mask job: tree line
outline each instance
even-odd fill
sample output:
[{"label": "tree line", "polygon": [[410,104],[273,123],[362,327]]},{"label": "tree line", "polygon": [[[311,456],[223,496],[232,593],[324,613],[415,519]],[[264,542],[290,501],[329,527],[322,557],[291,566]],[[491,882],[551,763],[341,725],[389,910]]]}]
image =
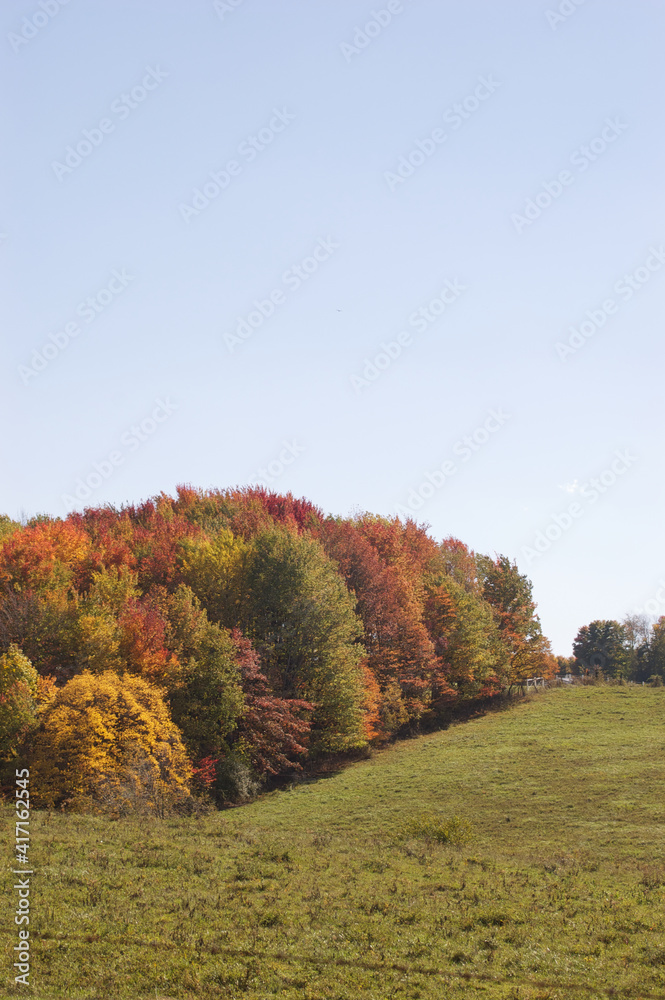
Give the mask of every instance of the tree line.
[{"label": "tree line", "polygon": [[39,515],[22,524],[0,517],[0,762],[7,782],[19,763],[30,768],[35,805],[121,813],[141,806],[157,812],[207,797],[219,804],[250,798],[269,777],[300,770],[306,761],[353,751],[443,722],[453,707],[493,695],[531,675],[551,676],[558,667],[536,612],[531,583],[508,557],[476,554],[455,537],[435,541],[424,524],[366,513],[347,518],[327,516],[310,501],[256,487],[204,491],[181,485],[173,498],[163,493],[138,505],[91,507],[62,519]]},{"label": "tree line", "polygon": [[627,614],[621,622],[614,620],[595,620],[580,628],[574,640],[572,657],[557,657],[559,672],[580,675],[589,675],[648,683],[661,687],[665,681],[665,616],[661,616],[654,622],[646,614]]}]

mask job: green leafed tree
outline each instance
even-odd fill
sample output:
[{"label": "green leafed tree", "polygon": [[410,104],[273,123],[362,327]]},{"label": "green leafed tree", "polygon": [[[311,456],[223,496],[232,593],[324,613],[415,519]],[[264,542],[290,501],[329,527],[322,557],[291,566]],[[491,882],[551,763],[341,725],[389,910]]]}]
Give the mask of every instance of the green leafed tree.
[{"label": "green leafed tree", "polygon": [[22,739],[31,727],[37,724],[38,674],[30,661],[16,645],[12,644],[7,653],[0,656],[0,761],[5,762],[13,758]]},{"label": "green leafed tree", "polygon": [[656,635],[656,626],[652,626],[649,617],[644,614],[629,614],[624,617],[622,624],[624,631],[624,640],[623,640],[626,676],[636,680],[643,680],[650,676],[649,662],[652,657],[652,642]]},{"label": "green leafed tree", "polygon": [[643,640],[641,645],[638,649],[638,656],[635,673],[635,679],[639,681],[651,680],[653,684],[655,678],[660,678],[661,682],[665,680],[665,616],[661,616],[652,626],[648,637]]},{"label": "green leafed tree", "polygon": [[573,642],[573,652],[583,669],[592,673],[598,672],[610,676],[623,676],[626,670],[626,630],[617,620],[596,620],[580,628]]},{"label": "green leafed tree", "polygon": [[10,536],[16,531],[20,530],[21,526],[19,522],[13,521],[7,514],[2,514],[0,517],[0,541]]},{"label": "green leafed tree", "polygon": [[228,628],[239,628],[260,654],[262,668],[275,694],[283,698],[306,700],[316,705],[312,727],[311,749],[319,751],[338,751],[360,746],[365,742],[363,722],[364,687],[360,663],[364,651],[359,644],[363,628],[355,613],[355,602],[333,564],[317,540],[278,526],[244,543],[224,533],[209,545],[187,550],[182,557],[185,577],[212,617]]},{"label": "green leafed tree", "polygon": [[[444,577],[430,583],[430,596],[426,605],[427,619],[436,650],[446,668],[447,680],[462,698],[470,698],[500,690],[505,683],[509,672],[510,662],[509,652],[493,616],[491,607],[481,598],[450,577]],[[441,592],[447,594],[446,615],[437,614],[442,604]]]},{"label": "green leafed tree", "polygon": [[236,647],[228,631],[216,623],[210,621],[204,608],[188,586],[181,585],[165,599],[165,610],[168,621],[167,642],[175,656],[165,678],[173,720],[182,732],[188,749],[194,760],[210,755],[222,754],[228,750],[226,739],[235,728],[245,709]]}]

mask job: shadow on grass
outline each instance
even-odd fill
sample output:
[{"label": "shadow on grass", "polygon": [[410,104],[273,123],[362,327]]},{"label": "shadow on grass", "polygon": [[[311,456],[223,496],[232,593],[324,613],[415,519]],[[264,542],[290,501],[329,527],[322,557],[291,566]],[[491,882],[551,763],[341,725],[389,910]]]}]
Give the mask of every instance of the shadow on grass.
[{"label": "shadow on grass", "polygon": [[481,718],[487,715],[511,710],[530,701],[536,695],[526,694],[521,688],[448,707],[433,719],[405,726],[390,737],[369,747],[310,760],[305,762],[301,771],[288,772],[269,778],[258,797],[266,793],[299,785],[316,783],[327,778],[335,777],[357,762],[371,759],[375,752],[387,749],[401,742],[448,730],[451,726]]}]

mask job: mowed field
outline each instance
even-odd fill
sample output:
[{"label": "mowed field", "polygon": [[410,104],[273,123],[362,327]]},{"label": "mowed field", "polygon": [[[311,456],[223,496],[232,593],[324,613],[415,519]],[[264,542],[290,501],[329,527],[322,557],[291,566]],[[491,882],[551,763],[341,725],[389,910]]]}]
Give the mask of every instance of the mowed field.
[{"label": "mowed field", "polygon": [[[6,961],[0,996],[110,1000],[280,997],[284,1000],[484,997],[488,1000],[665,996],[665,690],[631,685],[556,689],[497,712],[392,747],[331,776],[268,795],[248,806],[195,818],[111,822],[97,818],[35,812],[31,822],[33,875],[30,924],[34,949],[30,988],[13,985],[14,898],[8,873],[1,926]],[[2,818],[7,873],[12,866],[13,813],[3,805]],[[473,824],[469,841],[456,837],[452,816]],[[444,842],[447,828],[456,842]]]}]

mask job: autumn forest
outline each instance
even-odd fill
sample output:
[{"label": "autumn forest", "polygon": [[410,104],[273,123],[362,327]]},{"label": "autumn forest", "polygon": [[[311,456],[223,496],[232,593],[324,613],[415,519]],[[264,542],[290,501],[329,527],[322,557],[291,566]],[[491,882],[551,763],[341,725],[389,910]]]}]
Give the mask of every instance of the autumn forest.
[{"label": "autumn forest", "polygon": [[[5,781],[12,780],[15,766],[29,766],[35,805],[112,814],[190,810],[200,801],[221,805],[249,800],[269,781],[335,755],[351,754],[401,736],[439,727],[456,710],[504,692],[533,676],[548,677],[581,666],[589,626],[578,635],[578,660],[554,657],[535,610],[530,581],[506,555],[478,555],[454,537],[437,542],[422,524],[364,513],[348,518],[327,516],[311,502],[257,488],[203,491],[179,486],[175,498],[162,494],[136,506],[88,508],[63,520],[40,515],[21,525],[5,517],[0,520],[0,749]],[[590,641],[598,649],[598,628],[606,625],[625,662],[626,627],[600,621]]]}]

